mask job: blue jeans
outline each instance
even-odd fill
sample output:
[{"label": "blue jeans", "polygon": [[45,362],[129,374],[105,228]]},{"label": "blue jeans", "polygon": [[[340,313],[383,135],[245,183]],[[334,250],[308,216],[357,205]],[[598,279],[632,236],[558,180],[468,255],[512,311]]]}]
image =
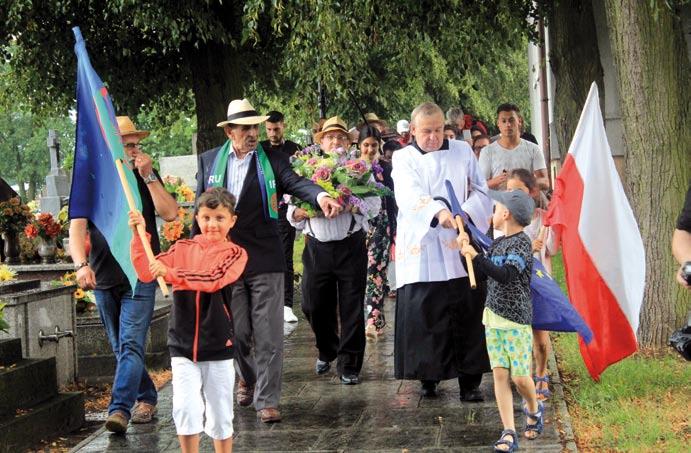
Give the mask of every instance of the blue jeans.
[{"label": "blue jeans", "polygon": [[131,289],[120,287],[104,290],[95,290],[94,292],[101,319],[104,325],[116,359],[116,368],[111,399],[108,410],[109,415],[116,410],[124,412],[129,418],[131,409],[137,400],[155,405],[157,401],[157,392],[145,366],[145,345],[147,332],[152,318],[155,298],[156,281],[145,283],[138,281],[136,295],[132,295]]}]

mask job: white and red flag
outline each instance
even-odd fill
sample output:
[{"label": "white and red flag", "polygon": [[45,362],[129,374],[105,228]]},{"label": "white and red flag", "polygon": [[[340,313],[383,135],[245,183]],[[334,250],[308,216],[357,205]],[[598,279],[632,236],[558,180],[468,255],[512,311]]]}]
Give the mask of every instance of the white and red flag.
[{"label": "white and red flag", "polygon": [[637,351],[637,332],[645,282],[645,251],[636,220],[615,167],[601,114],[597,85],[593,82],[562,169],[557,178],[553,197],[545,223],[552,226],[559,236],[561,241],[569,295],[571,302],[593,332],[593,339],[587,343],[579,339],[582,356],[592,378],[598,381],[602,372],[610,365]]}]

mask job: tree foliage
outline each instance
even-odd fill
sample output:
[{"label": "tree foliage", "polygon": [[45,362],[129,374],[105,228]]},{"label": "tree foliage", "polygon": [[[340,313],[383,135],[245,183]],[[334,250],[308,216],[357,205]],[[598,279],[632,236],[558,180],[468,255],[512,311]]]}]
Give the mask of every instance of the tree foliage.
[{"label": "tree foliage", "polygon": [[33,112],[64,112],[73,104],[75,64],[71,26],[80,25],[94,66],[108,84],[118,112],[132,115],[147,105],[163,106],[158,112],[190,109],[189,91],[193,90],[200,135],[205,146],[218,136],[213,125],[222,118],[229,98],[252,94],[259,97],[253,101],[266,109],[268,99],[278,98],[315,118],[317,81],[327,88],[330,114],[342,114],[353,123],[359,117],[355,102],[366,111],[375,111],[396,118],[409,113],[415,103],[431,98],[445,107],[473,100],[466,94],[476,82],[472,74],[482,68],[490,69],[507,60],[530,32],[526,17],[535,16],[545,3],[522,0],[498,0],[490,3],[461,0],[424,1],[362,0],[324,2],[320,0],[262,0],[234,1],[204,0],[181,2],[118,0],[103,2],[71,0],[17,0],[0,5],[0,20],[5,26],[0,34],[0,42],[5,58],[13,61],[15,88],[30,100]]}]

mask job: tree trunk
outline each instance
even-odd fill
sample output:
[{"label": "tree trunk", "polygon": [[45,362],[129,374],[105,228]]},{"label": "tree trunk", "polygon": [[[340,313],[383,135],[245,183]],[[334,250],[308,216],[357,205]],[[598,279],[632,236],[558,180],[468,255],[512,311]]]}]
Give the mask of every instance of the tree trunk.
[{"label": "tree trunk", "polygon": [[37,185],[36,176],[31,176],[29,181],[29,185],[28,192],[27,194],[30,200],[35,200],[37,196]]},{"label": "tree trunk", "polygon": [[665,1],[606,0],[605,6],[610,39],[620,93],[626,155],[625,166],[627,191],[630,196],[646,250],[646,281],[639,333],[639,343],[645,347],[665,347],[671,332],[683,322],[691,298],[675,283],[674,273],[678,266],[671,255],[670,241],[691,175],[691,91],[691,71],[680,18],[669,9]]},{"label": "tree trunk", "polygon": [[554,121],[561,159],[563,161],[566,155],[592,82],[597,82],[598,86],[603,87],[603,70],[601,65],[591,0],[579,0],[571,2],[557,2],[548,21],[550,45],[550,65],[555,77]]},{"label": "tree trunk", "polygon": [[188,52],[190,65],[190,72],[192,76],[198,127],[197,132],[197,149],[199,153],[221,145],[226,139],[222,128],[215,126],[227,117],[227,107],[231,100],[242,98],[243,88],[240,76],[239,60],[237,52],[227,45],[210,42],[198,49],[192,49]]}]

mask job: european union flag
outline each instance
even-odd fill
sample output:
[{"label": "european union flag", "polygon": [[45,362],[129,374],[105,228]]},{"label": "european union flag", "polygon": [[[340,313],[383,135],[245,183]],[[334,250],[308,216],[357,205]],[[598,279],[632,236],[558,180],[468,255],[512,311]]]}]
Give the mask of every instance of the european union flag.
[{"label": "european union flag", "polygon": [[[77,121],[75,154],[69,206],[69,218],[87,218],[95,225],[105,238],[112,254],[129,280],[132,290],[136,289],[137,276],[130,258],[130,245],[132,233],[128,225],[128,217],[129,207],[118,174],[115,163],[115,159],[126,160],[111,100],[103,83],[92,67],[79,27],[74,27],[73,31],[76,39],[75,50],[78,61],[77,86]],[[137,208],[141,211],[141,200],[135,176],[130,169],[123,165]]]},{"label": "european union flag", "polygon": [[[533,263],[531,283],[530,283],[533,305],[533,318],[532,327],[539,330],[569,332],[577,332],[587,345],[594,338],[591,330],[563,293],[558,285],[547,272],[539,260],[534,259]],[[488,251],[493,241],[470,222],[468,216],[463,212],[450,182],[446,180],[446,186],[453,214],[461,215],[474,244],[482,248],[484,252]]]}]

